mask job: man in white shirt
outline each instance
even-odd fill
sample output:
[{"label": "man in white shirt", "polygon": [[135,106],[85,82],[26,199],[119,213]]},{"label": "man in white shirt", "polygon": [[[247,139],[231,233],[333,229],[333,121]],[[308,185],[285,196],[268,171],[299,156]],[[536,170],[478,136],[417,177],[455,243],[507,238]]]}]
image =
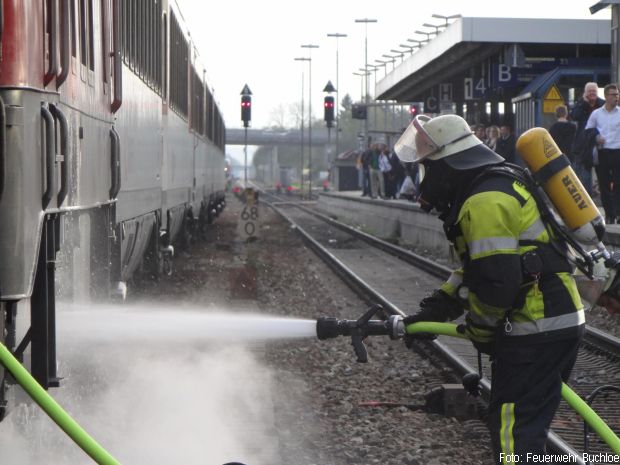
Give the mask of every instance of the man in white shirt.
[{"label": "man in white shirt", "polygon": [[596,140],[599,160],[596,169],[601,197],[607,223],[612,224],[620,219],[620,108],[618,108],[619,94],[618,85],[609,83],[604,89],[605,105],[592,112],[584,130],[597,130]]}]

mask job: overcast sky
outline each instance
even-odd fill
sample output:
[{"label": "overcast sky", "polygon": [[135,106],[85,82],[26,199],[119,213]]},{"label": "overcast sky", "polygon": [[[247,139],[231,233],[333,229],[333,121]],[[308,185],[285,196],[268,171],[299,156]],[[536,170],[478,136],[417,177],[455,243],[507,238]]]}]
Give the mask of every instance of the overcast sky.
[{"label": "overcast sky", "polygon": [[[610,17],[610,8],[591,16],[589,8],[599,0],[533,0],[493,1],[471,0],[466,1],[448,0],[421,1],[415,0],[358,0],[354,2],[341,0],[318,0],[306,1],[284,0],[225,0],[217,3],[200,0],[177,0],[200,55],[200,59],[207,72],[207,78],[223,113],[227,127],[242,127],[240,116],[240,93],[246,82],[253,93],[252,127],[260,128],[272,125],[274,110],[280,106],[285,109],[301,101],[302,73],[305,69],[305,99],[308,106],[308,62],[295,61],[295,57],[312,57],[312,105],[314,118],[322,118],[323,88],[329,79],[336,86],[336,46],[338,41],[340,99],[348,92],[356,101],[360,98],[362,79],[352,74],[364,66],[364,39],[367,26],[368,63],[373,64],[385,54],[390,54],[409,38],[420,39],[424,35],[414,34],[415,30],[433,31],[432,27],[422,27],[422,23],[443,24],[444,20],[431,17],[433,13],[445,16],[460,14],[464,16],[510,17],[574,18],[606,19]],[[376,19],[377,23],[359,24],[355,19]],[[327,37],[328,33],[348,34],[343,38]],[[318,49],[301,48],[302,43],[318,45]],[[382,68],[377,76],[384,76]],[[371,76],[371,87],[375,79]]]}]

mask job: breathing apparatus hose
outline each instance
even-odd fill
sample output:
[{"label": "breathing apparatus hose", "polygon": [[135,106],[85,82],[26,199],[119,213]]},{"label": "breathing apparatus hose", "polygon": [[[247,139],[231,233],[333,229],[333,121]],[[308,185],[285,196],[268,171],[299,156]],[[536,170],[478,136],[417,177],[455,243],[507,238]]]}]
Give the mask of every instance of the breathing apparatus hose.
[{"label": "breathing apparatus hose", "polygon": [[[562,397],[584,420],[612,450],[616,454],[620,454],[620,439],[614,432],[586,402],[566,384],[562,383],[561,393]],[[466,335],[460,331],[457,325],[450,323],[424,322],[418,322],[406,326],[405,330],[408,334],[425,333],[429,333],[467,339]]]},{"label": "breathing apparatus hose", "polygon": [[74,442],[99,465],[120,465],[120,463],[115,459],[85,431],[80,426],[38,383],[22,365],[11,353],[4,344],[0,343],[0,361],[27,393]]}]

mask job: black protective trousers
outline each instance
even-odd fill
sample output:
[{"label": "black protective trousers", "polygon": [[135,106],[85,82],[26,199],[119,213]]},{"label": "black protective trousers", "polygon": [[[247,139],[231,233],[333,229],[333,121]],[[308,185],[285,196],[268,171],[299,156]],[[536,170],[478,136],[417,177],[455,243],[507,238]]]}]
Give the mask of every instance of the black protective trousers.
[{"label": "black protective trousers", "polygon": [[575,336],[570,338],[546,342],[521,342],[519,337],[504,337],[498,343],[492,366],[492,389],[489,410],[488,424],[491,434],[495,462],[499,464],[516,463],[534,463],[534,455],[541,456],[545,454],[545,447],[549,427],[561,400],[561,384],[567,380],[574,365],[581,337]]},{"label": "black protective trousers", "polygon": [[606,221],[612,222],[620,217],[620,149],[599,149],[598,156],[598,164],[595,169],[598,179],[602,205],[605,211]]}]

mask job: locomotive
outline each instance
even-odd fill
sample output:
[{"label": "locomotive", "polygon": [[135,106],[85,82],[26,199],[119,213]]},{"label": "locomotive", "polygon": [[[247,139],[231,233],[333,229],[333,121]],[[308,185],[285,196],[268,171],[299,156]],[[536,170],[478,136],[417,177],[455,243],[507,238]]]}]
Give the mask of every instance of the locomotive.
[{"label": "locomotive", "polygon": [[[31,375],[46,389],[60,385],[56,369],[56,301],[59,293],[69,298],[124,298],[128,282],[137,272],[170,273],[173,245],[203,231],[225,207],[225,125],[195,48],[175,0],[0,0],[0,340],[21,360],[29,350]],[[0,418],[6,411],[7,376],[0,365]]]}]

